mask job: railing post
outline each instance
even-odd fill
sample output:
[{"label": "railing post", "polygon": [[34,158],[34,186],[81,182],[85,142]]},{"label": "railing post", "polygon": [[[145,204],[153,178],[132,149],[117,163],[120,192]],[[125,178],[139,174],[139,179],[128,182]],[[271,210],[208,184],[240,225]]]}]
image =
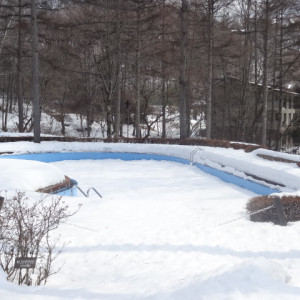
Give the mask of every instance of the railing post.
[{"label": "railing post", "polygon": [[287,219],[285,215],[283,210],[283,206],[280,198],[278,197],[274,197],[273,199],[274,205],[276,209],[279,222],[279,225],[284,226],[288,225],[287,224]]}]

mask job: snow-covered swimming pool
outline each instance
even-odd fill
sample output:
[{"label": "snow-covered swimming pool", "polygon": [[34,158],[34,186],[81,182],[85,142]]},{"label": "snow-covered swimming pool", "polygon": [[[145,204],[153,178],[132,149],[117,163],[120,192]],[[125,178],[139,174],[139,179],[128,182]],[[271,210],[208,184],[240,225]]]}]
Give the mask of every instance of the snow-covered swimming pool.
[{"label": "snow-covered swimming pool", "polygon": [[[58,161],[53,164],[77,179],[85,189],[92,183],[104,196],[102,200],[95,196],[84,200],[82,210],[70,220],[71,224],[61,227],[61,239],[70,243],[57,261],[57,265],[64,264],[63,270],[48,280],[51,293],[64,299],[76,296],[80,299],[138,300],[147,299],[160,300],[207,299],[297,299],[300,289],[286,285],[286,281],[290,280],[289,284],[299,284],[296,266],[300,266],[300,257],[289,258],[289,252],[300,248],[297,240],[299,226],[290,227],[289,238],[284,228],[268,224],[255,224],[249,221],[245,211],[245,203],[255,194],[230,184],[226,184],[217,178],[209,175],[196,168],[171,162],[104,160]],[[223,224],[228,221],[238,218],[238,222]]]},{"label": "snow-covered swimming pool", "polygon": [[[220,250],[213,254],[215,246],[224,243],[219,231],[213,231],[222,221],[243,216],[245,201],[255,194],[225,183],[220,180],[206,174],[196,168],[171,162],[104,160],[57,161],[53,164],[71,176],[77,178],[83,188],[87,188],[92,184],[103,194],[104,198],[93,197],[85,200],[81,211],[70,222],[85,229],[65,225],[62,231],[62,239],[71,241],[57,263],[65,263],[63,270],[49,281],[49,286],[71,290],[79,288],[84,297],[91,293],[97,299],[142,299],[150,296],[154,299],[162,299],[169,294],[174,296],[194,283],[196,279],[209,277],[220,268],[232,266],[238,260],[234,257],[224,260]],[[192,288],[187,294],[189,300],[194,292]],[[233,235],[230,239],[231,247],[235,244]]]},{"label": "snow-covered swimming pool", "polygon": [[47,287],[28,288],[8,286],[0,287],[1,299],[12,300],[20,298],[27,300],[87,299],[108,300],[171,300],[194,299],[214,300],[227,299],[233,300],[256,299],[300,299],[300,248],[298,240],[300,229],[298,222],[286,227],[250,222],[245,212],[245,204],[254,193],[222,181],[194,167],[173,162],[144,160],[134,161],[108,160],[86,160],[54,162],[53,165],[80,182],[83,189],[93,185],[104,195],[102,200],[98,196],[87,198],[66,198],[71,208],[76,207],[79,201],[83,203],[82,209],[58,230],[62,241],[68,243],[64,251],[55,263],[57,267],[63,265],[62,271],[50,277]]},{"label": "snow-covered swimming pool", "polygon": [[[139,160],[143,159],[148,160],[167,161],[171,161],[183,164],[190,164],[190,161],[177,156],[152,154],[146,153],[135,153],[125,152],[127,153],[117,152],[65,152],[61,153],[39,153],[15,155],[4,155],[0,157],[1,158],[19,159],[30,160],[34,160],[44,162],[51,162],[67,160],[76,160],[91,159],[95,160],[102,159],[119,159],[127,161],[132,160]],[[217,177],[226,182],[234,184],[238,186],[256,193],[260,195],[268,195],[272,193],[278,193],[279,191],[261,184],[244,179],[220,170],[215,169],[195,162],[194,166],[200,169],[205,172]],[[64,191],[62,194],[67,194],[69,193]],[[71,190],[71,194],[73,194],[73,187]],[[69,176],[69,174],[65,174]],[[76,178],[72,178],[76,180]]]}]

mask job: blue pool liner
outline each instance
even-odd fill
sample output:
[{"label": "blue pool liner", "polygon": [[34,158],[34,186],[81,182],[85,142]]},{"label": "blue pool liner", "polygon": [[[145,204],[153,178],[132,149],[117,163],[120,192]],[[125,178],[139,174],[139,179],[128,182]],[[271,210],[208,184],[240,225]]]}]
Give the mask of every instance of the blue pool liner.
[{"label": "blue pool liner", "polygon": [[[169,161],[180,163],[188,165],[190,161],[176,156],[152,154],[138,153],[109,152],[108,152],[64,152],[60,153],[37,153],[31,154],[9,155],[1,155],[0,158],[33,160],[47,163],[68,160],[76,160],[89,159],[93,160],[104,159],[120,159],[125,161],[134,160],[146,160]],[[274,193],[279,193],[280,191],[266,186],[228,173],[220,170],[215,169],[199,163],[194,163],[193,165],[205,172],[209,174],[217,177],[226,183],[230,183],[260,195],[268,195]],[[76,186],[76,184],[70,189],[70,193],[66,190],[58,191],[60,195],[75,195],[76,193],[74,186]]]},{"label": "blue pool liner", "polygon": [[69,196],[73,197],[78,195],[78,191],[77,187],[78,183],[76,180],[72,179],[70,179],[71,183],[70,186],[65,187],[55,191],[50,194],[54,194],[64,196]]}]

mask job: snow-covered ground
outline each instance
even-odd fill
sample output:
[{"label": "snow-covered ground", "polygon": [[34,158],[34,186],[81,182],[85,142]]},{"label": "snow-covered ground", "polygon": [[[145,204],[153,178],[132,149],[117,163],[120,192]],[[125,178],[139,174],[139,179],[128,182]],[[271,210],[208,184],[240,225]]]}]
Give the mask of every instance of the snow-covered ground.
[{"label": "snow-covered ground", "polygon": [[60,169],[48,164],[42,162],[13,159],[1,159],[0,164],[2,171],[0,177],[0,185],[1,189],[9,190],[16,189],[16,188],[25,191],[34,191],[53,185],[63,182],[65,179],[64,173]]},{"label": "snow-covered ground", "polygon": [[[87,137],[87,121],[85,117],[78,114],[66,114],[64,119],[66,136],[77,137]],[[46,111],[41,113],[41,131],[43,135],[61,135],[61,123],[53,116],[57,115],[57,112],[47,109]],[[6,126],[4,121],[6,117],[2,116],[3,113],[0,109],[0,128],[6,128],[9,133],[0,132],[0,135],[20,135],[18,132],[18,111],[17,107],[13,105],[12,112],[7,112],[7,121]],[[166,111],[166,137],[179,137],[179,114],[174,107],[167,106]],[[153,115],[149,115],[147,116],[149,124],[151,124],[150,137],[161,137],[162,133],[162,119],[161,117],[157,119],[157,116],[161,115],[162,107],[158,105],[159,106],[153,106]],[[92,122],[90,136],[93,138],[106,138],[107,136],[105,121],[98,121]],[[201,130],[205,129],[205,124],[203,116],[197,116],[197,119],[191,119],[192,136],[198,136]],[[134,128],[132,124],[125,124],[122,129],[124,137],[133,137]],[[24,109],[26,116],[24,120],[24,123],[28,122],[32,115],[32,108],[31,104],[26,104]],[[148,135],[147,126],[142,124],[141,131],[142,136]],[[0,95],[0,106],[3,107],[3,101]],[[32,133],[25,134],[32,136]]]},{"label": "snow-covered ground", "polygon": [[[300,246],[299,242],[300,224],[296,222],[283,227],[267,223],[252,223],[245,212],[246,202],[255,194],[213,177],[192,166],[171,162],[103,160],[95,161],[84,160],[55,162],[51,164],[58,172],[76,179],[84,190],[91,186],[97,188],[103,196],[102,200],[96,195],[89,198],[65,197],[71,207],[83,203],[82,209],[55,233],[61,235],[61,242],[70,242],[56,262],[56,267],[64,266],[59,273],[50,277],[47,286],[37,287],[15,286],[5,281],[4,273],[0,272],[0,299],[8,300],[23,299],[38,300],[59,299],[136,300],[151,299],[155,300],[216,299],[300,299]],[[300,189],[300,169],[294,164],[266,161],[256,155],[266,150],[258,150],[250,154],[239,150],[203,147],[193,152],[197,147],[185,146],[84,143],[67,143],[45,142],[38,144],[28,142],[0,143],[0,152],[11,152],[16,153],[90,151],[155,153],[173,155],[210,165],[244,177],[251,173],[287,186],[281,190],[298,194]],[[2,189],[12,189],[2,181]],[[50,181],[57,176],[48,174]],[[10,167],[14,168],[16,161],[12,161]],[[21,171],[14,176],[24,176]],[[42,166],[39,172],[44,173]]]}]

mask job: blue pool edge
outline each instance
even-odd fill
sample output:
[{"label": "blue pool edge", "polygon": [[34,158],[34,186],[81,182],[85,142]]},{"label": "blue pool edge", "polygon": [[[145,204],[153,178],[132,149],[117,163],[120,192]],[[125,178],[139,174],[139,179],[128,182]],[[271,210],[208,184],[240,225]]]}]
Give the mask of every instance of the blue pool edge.
[{"label": "blue pool edge", "polygon": [[[136,153],[130,152],[60,152],[56,153],[53,152],[49,153],[36,153],[28,154],[6,155],[1,155],[0,158],[33,160],[47,163],[54,162],[66,160],[99,159],[118,159],[126,161],[133,160],[145,160],[168,161],[186,164],[190,164],[189,160],[175,156],[159,154]],[[194,166],[209,174],[217,177],[226,183],[230,183],[260,195],[267,195],[275,193],[280,193],[280,191],[269,187],[237,176],[199,163],[193,163]],[[70,187],[61,189],[55,192],[55,194],[73,196],[77,196],[77,191],[76,186],[79,184],[73,179]]]}]

